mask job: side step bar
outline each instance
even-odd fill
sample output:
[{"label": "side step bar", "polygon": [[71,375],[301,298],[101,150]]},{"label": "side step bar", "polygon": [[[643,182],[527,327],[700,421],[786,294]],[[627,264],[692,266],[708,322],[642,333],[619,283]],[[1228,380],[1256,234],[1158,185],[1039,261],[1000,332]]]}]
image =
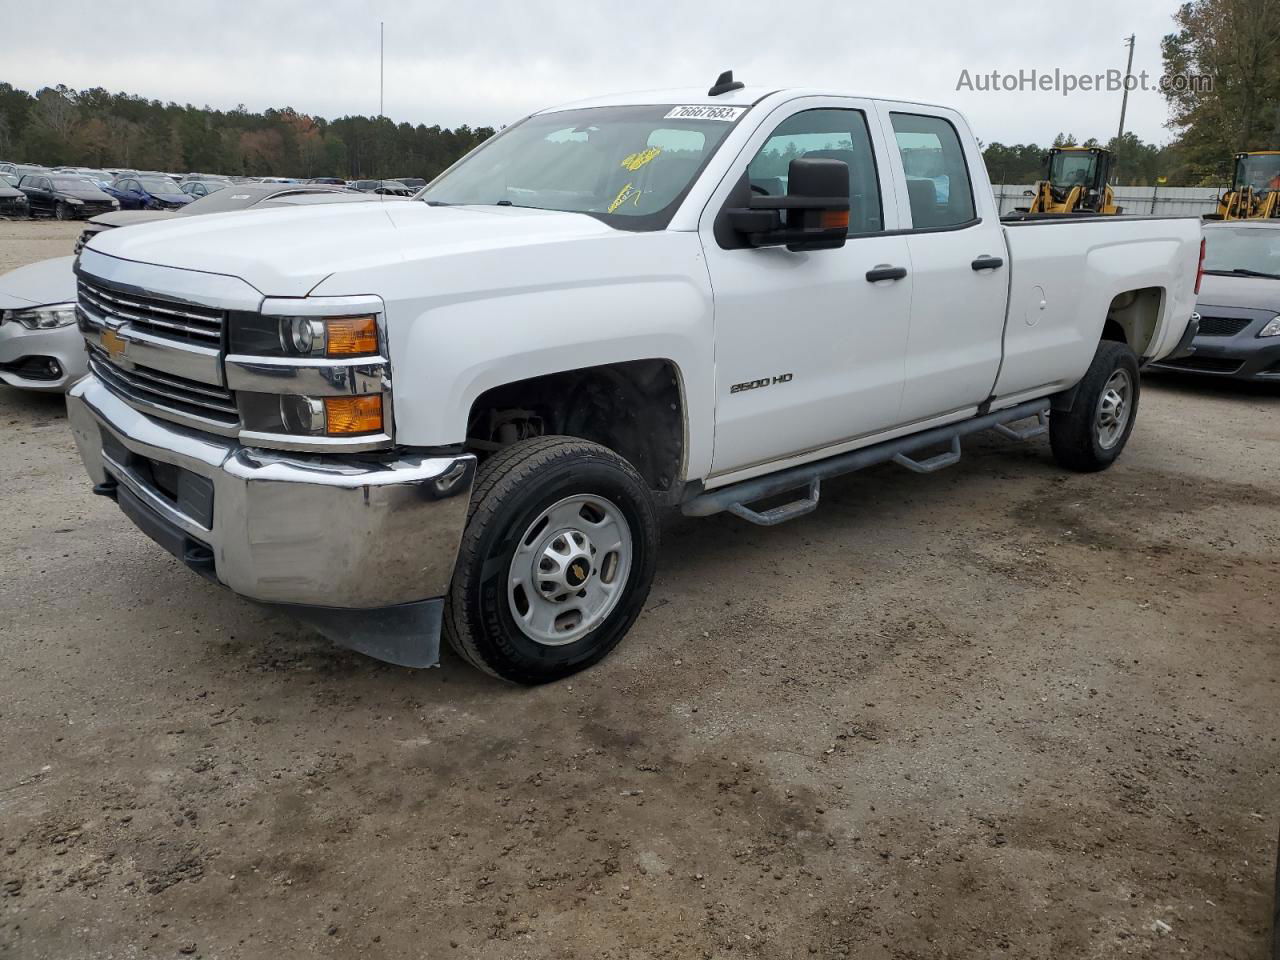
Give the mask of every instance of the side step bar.
[{"label": "side step bar", "polygon": [[[706,492],[683,504],[681,508],[685,516],[704,517],[726,511],[758,525],[773,526],[807,514],[817,509],[821,481],[890,461],[920,473],[930,473],[955,464],[961,457],[961,437],[992,428],[1011,439],[1026,440],[1047,433],[1050,402],[1047,398],[1023,403],[1014,407],[903,437]],[[808,487],[806,497],[764,511],[754,511],[748,504],[801,488]],[[917,460],[910,454],[945,443],[951,444],[949,450],[923,460]],[[1015,430],[1009,424],[1036,417],[1037,424]]]}]

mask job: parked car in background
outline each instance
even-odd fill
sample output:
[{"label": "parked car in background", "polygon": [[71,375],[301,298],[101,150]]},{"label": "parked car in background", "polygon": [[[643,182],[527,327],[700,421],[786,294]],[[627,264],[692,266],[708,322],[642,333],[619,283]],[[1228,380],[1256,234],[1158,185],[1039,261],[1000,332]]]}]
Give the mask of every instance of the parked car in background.
[{"label": "parked car in background", "polygon": [[354,181],[351,185],[352,189],[367,193],[392,196],[411,196],[415,191],[398,181],[392,180],[375,180],[368,179]]},{"label": "parked car in background", "polygon": [[0,165],[0,173],[7,173],[17,177],[20,181],[23,176],[34,174],[50,173],[46,168],[37,165],[23,164],[11,164]]},{"label": "parked car in background", "polygon": [[316,202],[320,203],[360,201],[367,202],[371,199],[368,195],[327,185],[264,183],[233,184],[231,189],[220,190],[175,211],[143,210],[110,213],[91,219],[82,232],[75,247],[75,253],[79,253],[94,235],[105,230],[175,217],[227,212],[259,206],[271,207]]},{"label": "parked car in background", "polygon": [[425,179],[413,177],[396,178],[398,182],[402,183],[415,192],[425,186],[427,182]]},{"label": "parked car in background", "polygon": [[62,392],[87,372],[87,359],[81,335],[76,325],[75,306],[77,287],[72,257],[63,257],[30,264],[0,276],[0,382],[23,389]]},{"label": "parked car in background", "polygon": [[17,188],[18,179],[12,175],[0,173],[0,217],[21,218],[26,218],[30,216],[30,208],[28,199],[26,194]]},{"label": "parked car in background", "polygon": [[1274,220],[1206,221],[1203,230],[1205,242],[1204,274],[1197,302],[1199,329],[1194,341],[1195,353],[1181,359],[1167,359],[1155,364],[1156,368],[1222,377],[1280,383],[1280,223]]},{"label": "parked car in background", "polygon": [[180,185],[180,189],[194,200],[205,197],[212,193],[230,186],[229,181],[219,180],[184,180]]},{"label": "parked car in background", "polygon": [[310,184],[332,185],[339,186],[346,186],[346,182],[343,178],[329,177],[316,177],[305,181]]},{"label": "parked car in background", "polygon": [[86,218],[120,208],[119,202],[92,183],[76,175],[47,173],[25,175],[18,184],[19,188],[27,197],[32,216],[45,215],[61,220]]},{"label": "parked car in background", "polygon": [[119,200],[120,208],[130,210],[146,209],[159,210],[168,210],[180,208],[191,202],[192,197],[182,191],[178,183],[168,176],[144,175],[118,177],[110,189],[110,193]]}]

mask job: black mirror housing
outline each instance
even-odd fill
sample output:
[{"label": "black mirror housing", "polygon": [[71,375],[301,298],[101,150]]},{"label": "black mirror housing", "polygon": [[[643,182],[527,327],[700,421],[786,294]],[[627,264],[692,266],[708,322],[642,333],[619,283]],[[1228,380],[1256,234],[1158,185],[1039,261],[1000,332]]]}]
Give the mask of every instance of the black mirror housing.
[{"label": "black mirror housing", "polygon": [[786,245],[792,251],[842,248],[848,236],[850,203],[848,164],[836,159],[799,157],[790,162],[788,173],[788,193],[781,197],[750,197],[747,207],[727,210],[729,226],[755,247]]}]

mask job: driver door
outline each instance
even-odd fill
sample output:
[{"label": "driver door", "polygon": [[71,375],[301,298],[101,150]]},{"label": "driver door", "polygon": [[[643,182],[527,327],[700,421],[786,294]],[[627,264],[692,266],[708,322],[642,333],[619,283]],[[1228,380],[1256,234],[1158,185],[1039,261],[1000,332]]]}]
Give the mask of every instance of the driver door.
[{"label": "driver door", "polygon": [[[907,238],[887,232],[898,226],[892,182],[875,158],[888,156],[873,104],[844,98],[808,98],[780,106],[751,140],[709,204],[700,229],[715,303],[716,413],[712,476],[726,482],[776,469],[780,461],[814,459],[830,449],[899,424],[911,299]],[[804,155],[844,160],[850,175],[850,234],[843,248],[792,252],[785,247],[727,248],[717,238],[713,223],[745,170],[755,195],[785,194],[790,160]]]}]

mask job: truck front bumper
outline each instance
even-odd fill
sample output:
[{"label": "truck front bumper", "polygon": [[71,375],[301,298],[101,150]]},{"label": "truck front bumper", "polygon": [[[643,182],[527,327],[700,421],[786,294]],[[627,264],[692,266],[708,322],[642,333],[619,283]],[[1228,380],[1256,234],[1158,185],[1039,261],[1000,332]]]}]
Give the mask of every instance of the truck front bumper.
[{"label": "truck front bumper", "polygon": [[246,598],[268,604],[282,604],[336,642],[389,661],[410,666],[430,666],[438,660],[441,613],[466,518],[476,462],[474,456],[403,454],[390,458],[283,455],[179,427],[141,414],[113,394],[92,374],[75,385],[68,394],[68,415],[81,456],[97,492],[112,496],[135,524],[192,568]]}]

